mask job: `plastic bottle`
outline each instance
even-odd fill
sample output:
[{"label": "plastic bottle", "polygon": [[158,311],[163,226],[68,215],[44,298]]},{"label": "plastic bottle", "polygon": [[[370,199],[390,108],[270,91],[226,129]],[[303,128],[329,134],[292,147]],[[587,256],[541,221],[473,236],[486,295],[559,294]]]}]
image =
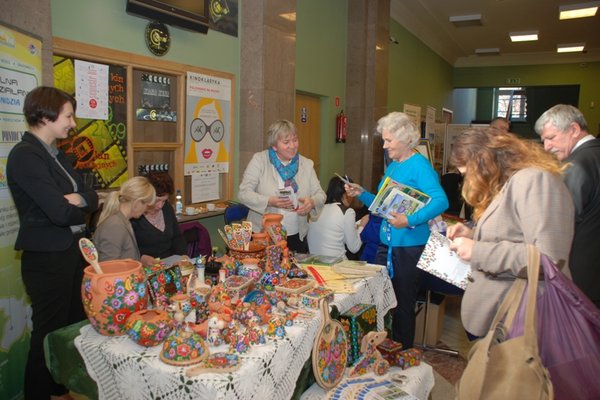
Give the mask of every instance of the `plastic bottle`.
[{"label": "plastic bottle", "polygon": [[181,191],[178,189],[176,192],[176,204],[175,208],[176,214],[177,216],[181,216],[183,213],[183,205]]}]

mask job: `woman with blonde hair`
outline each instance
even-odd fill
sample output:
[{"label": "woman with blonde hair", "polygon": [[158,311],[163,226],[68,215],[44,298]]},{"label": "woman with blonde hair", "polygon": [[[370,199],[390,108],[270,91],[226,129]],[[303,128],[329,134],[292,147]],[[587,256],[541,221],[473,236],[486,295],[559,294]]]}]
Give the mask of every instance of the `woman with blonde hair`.
[{"label": "woman with blonde hair", "polygon": [[99,218],[98,225],[93,238],[94,243],[98,251],[100,261],[131,258],[139,261],[141,257],[130,221],[131,218],[138,218],[146,211],[147,207],[155,202],[156,194],[154,187],[146,177],[136,176],[123,183],[119,190],[109,193]]},{"label": "woman with blonde hair", "polygon": [[551,155],[545,152],[539,143],[522,139],[511,133],[499,133],[496,128],[479,128],[466,131],[457,138],[450,157],[450,163],[458,168],[464,178],[462,194],[468,204],[474,207],[473,218],[477,225],[473,230],[462,224],[449,226],[447,234],[452,241],[450,248],[462,259],[470,263],[472,274],[462,300],[461,315],[464,328],[473,335],[482,336],[488,331],[497,308],[515,279],[526,275],[527,265],[527,244],[533,244],[569,276],[568,259],[574,228],[574,207],[569,193],[562,179],[563,166]]}]

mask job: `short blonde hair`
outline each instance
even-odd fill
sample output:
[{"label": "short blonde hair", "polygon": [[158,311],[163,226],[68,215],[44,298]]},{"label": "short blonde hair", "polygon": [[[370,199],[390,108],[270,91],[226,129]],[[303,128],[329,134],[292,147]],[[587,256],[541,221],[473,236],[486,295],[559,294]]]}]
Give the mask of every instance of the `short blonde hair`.
[{"label": "short blonde hair", "polygon": [[271,147],[276,145],[278,140],[288,137],[288,136],[297,135],[296,128],[292,122],[288,120],[279,120],[272,123],[269,127],[267,132],[268,146]]},{"label": "short blonde hair", "polygon": [[107,197],[98,221],[99,226],[105,219],[118,212],[121,203],[132,203],[136,200],[148,205],[154,203],[156,199],[156,192],[154,187],[148,179],[148,178],[141,176],[137,176],[129,179],[123,183],[119,190],[109,193]]},{"label": "short blonde hair", "polygon": [[392,112],[378,120],[377,132],[382,134],[385,129],[397,140],[407,145],[411,149],[416,148],[421,138],[421,135],[419,130],[408,115],[402,112]]}]

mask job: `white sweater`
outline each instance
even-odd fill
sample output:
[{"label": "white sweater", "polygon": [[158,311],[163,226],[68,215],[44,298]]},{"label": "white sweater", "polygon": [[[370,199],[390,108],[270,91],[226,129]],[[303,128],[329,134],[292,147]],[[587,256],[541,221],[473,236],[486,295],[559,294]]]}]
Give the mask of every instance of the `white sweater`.
[{"label": "white sweater", "polygon": [[360,233],[355,224],[355,211],[351,208],[347,209],[344,215],[338,203],[331,203],[325,204],[321,212],[315,220],[310,220],[307,238],[310,253],[315,254],[329,256],[345,256],[345,244],[352,253],[356,253],[362,245],[359,233]]}]

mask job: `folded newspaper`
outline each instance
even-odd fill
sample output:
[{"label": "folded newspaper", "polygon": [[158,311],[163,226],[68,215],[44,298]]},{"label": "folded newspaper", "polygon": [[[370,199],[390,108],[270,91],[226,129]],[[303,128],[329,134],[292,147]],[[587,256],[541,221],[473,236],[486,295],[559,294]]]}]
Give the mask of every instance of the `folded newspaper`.
[{"label": "folded newspaper", "polygon": [[368,210],[374,214],[386,219],[393,218],[391,212],[401,213],[407,215],[413,214],[427,204],[431,199],[428,195],[416,189],[398,182],[387,176]]}]

